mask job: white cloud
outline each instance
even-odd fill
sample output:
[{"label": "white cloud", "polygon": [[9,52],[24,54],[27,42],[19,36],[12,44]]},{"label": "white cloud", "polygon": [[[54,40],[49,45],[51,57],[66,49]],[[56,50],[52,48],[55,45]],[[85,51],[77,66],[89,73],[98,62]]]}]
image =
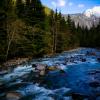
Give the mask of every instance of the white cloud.
[{"label": "white cloud", "polygon": [[74,4],[71,2],[69,2],[68,5],[71,6]]},{"label": "white cloud", "polygon": [[86,5],[82,4],[79,4],[78,7],[80,8],[82,8]]},{"label": "white cloud", "polygon": [[66,2],[65,0],[54,0],[51,2],[54,7],[61,7],[65,6]]},{"label": "white cloud", "polygon": [[86,10],[84,14],[88,17],[91,17],[91,15],[96,15],[94,16],[100,17],[100,6],[94,6],[93,8],[89,9]]}]

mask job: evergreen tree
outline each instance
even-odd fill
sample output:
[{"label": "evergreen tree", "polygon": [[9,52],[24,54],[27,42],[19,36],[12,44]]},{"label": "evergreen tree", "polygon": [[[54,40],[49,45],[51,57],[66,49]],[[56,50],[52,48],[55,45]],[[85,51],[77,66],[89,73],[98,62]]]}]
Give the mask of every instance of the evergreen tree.
[{"label": "evergreen tree", "polygon": [[7,0],[1,0],[0,3],[0,61],[4,61],[5,59],[6,52],[7,42],[7,11],[6,13],[7,9]]},{"label": "evergreen tree", "polygon": [[63,37],[67,37],[66,32],[66,22],[64,18],[64,16],[63,18],[61,12],[59,12],[57,18],[57,41],[56,45],[57,43],[56,52],[58,52],[59,53],[63,51],[64,50],[65,40],[64,41],[65,38]]},{"label": "evergreen tree", "polygon": [[38,26],[42,28],[44,28],[45,14],[44,9],[42,5],[40,0],[30,0],[32,1],[26,0],[26,5],[25,10],[26,16],[25,14],[26,18],[27,23],[28,23],[33,26]]},{"label": "evergreen tree", "polygon": [[51,10],[49,18],[50,31],[52,36],[52,54],[56,53],[55,52],[55,46],[54,48],[55,40],[55,27],[54,29],[55,25],[54,27],[55,21],[54,12],[55,11]]},{"label": "evergreen tree", "polygon": [[100,47],[100,21],[99,19],[99,24],[98,25],[95,29],[95,33],[93,34],[96,34],[95,46],[98,47]]},{"label": "evergreen tree", "polygon": [[21,18],[25,17],[24,14],[24,5],[23,0],[16,0],[16,13],[19,18]]}]

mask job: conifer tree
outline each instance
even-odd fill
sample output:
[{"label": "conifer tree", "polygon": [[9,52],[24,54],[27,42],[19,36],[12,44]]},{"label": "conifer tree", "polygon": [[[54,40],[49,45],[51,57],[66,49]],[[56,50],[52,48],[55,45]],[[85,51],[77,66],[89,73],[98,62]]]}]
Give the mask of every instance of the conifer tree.
[{"label": "conifer tree", "polygon": [[49,16],[49,19],[50,31],[52,35],[52,54],[56,53],[55,52],[54,50],[56,49],[54,49],[55,39],[55,30],[54,26],[55,22],[54,11],[52,9]]},{"label": "conifer tree", "polygon": [[26,5],[25,9],[26,15],[25,14],[27,22],[32,26],[36,26],[36,25],[41,27],[44,28],[45,14],[44,9],[42,5],[40,0],[33,0],[29,1],[31,0],[26,0]]},{"label": "conifer tree", "polygon": [[7,1],[9,0],[0,0],[0,61],[4,61],[5,59],[6,52],[7,42],[7,29],[6,31],[7,27],[7,11],[6,13],[7,9]]},{"label": "conifer tree", "polygon": [[23,0],[16,0],[16,13],[19,18],[21,18],[25,17],[24,14],[24,5]]}]

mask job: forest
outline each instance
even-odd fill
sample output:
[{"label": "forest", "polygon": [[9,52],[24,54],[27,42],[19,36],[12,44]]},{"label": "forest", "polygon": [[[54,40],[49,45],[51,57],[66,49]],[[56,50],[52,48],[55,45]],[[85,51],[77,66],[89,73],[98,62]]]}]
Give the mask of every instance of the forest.
[{"label": "forest", "polygon": [[37,58],[42,57],[46,55],[52,55],[56,53],[60,53],[63,51],[65,51],[73,48],[82,47],[93,47],[97,48],[100,47],[100,22],[97,26],[93,25],[94,26],[90,29],[89,29],[86,27],[80,27],[79,25],[75,26],[75,24],[71,19],[70,15],[68,15],[67,20],[63,17],[61,12],[56,9],[54,10],[56,11],[50,10],[48,14],[48,8],[47,8],[43,5],[42,4],[40,0],[0,0],[0,62],[4,62],[10,59],[12,59],[18,57],[24,57]]}]

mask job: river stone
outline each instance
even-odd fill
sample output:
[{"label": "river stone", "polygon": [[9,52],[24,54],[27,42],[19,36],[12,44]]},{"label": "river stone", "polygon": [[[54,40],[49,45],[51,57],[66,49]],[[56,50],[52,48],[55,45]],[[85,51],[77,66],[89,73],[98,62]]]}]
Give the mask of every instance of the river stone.
[{"label": "river stone", "polygon": [[2,71],[0,71],[0,75],[4,75],[8,73],[8,71],[6,70]]},{"label": "river stone", "polygon": [[96,100],[100,100],[100,96],[99,95],[96,99]]},{"label": "river stone", "polygon": [[66,97],[64,97],[63,100],[72,100],[72,97],[70,96]]},{"label": "river stone", "polygon": [[37,64],[37,68],[35,69],[40,70],[45,70],[46,66],[45,64]]},{"label": "river stone", "polygon": [[49,71],[53,71],[58,70],[57,66],[49,66],[48,69]]},{"label": "river stone", "polygon": [[45,70],[41,70],[43,71],[40,71],[40,75],[43,76],[45,75]]},{"label": "river stone", "polygon": [[36,64],[32,64],[32,67],[35,68],[38,66]]},{"label": "river stone", "polygon": [[54,93],[57,94],[61,95],[64,96],[62,95],[66,96],[71,95],[72,91],[70,88],[66,88],[65,87],[58,89],[54,90]]},{"label": "river stone", "polygon": [[0,89],[4,87],[6,83],[6,81],[1,78],[0,79]]},{"label": "river stone", "polygon": [[20,100],[24,95],[23,96],[20,92],[14,91],[10,92],[9,91],[6,95],[6,99],[9,100]]},{"label": "river stone", "polygon": [[4,97],[6,94],[4,93],[0,93],[0,98]]},{"label": "river stone", "polygon": [[87,73],[91,75],[99,74],[100,73],[100,69],[94,69],[92,70],[91,70]]},{"label": "river stone", "polygon": [[96,81],[92,81],[94,82],[90,82],[89,85],[94,88],[100,87],[100,82]]},{"label": "river stone", "polygon": [[100,58],[97,58],[97,61],[100,62]]},{"label": "river stone", "polygon": [[86,99],[82,99],[85,100],[90,100],[88,98],[84,98]]},{"label": "river stone", "polygon": [[14,82],[16,83],[11,83],[6,87],[11,90],[15,90],[19,88],[24,87],[30,84],[27,82],[18,82],[20,83]]},{"label": "river stone", "polygon": [[31,100],[55,100],[51,97],[47,96],[40,96],[34,99],[34,98]]},{"label": "river stone", "polygon": [[86,62],[86,59],[84,58],[82,58],[82,62]]},{"label": "river stone", "polygon": [[85,95],[78,93],[72,93],[72,99],[75,100],[83,100],[87,98],[89,97],[86,95]]}]

